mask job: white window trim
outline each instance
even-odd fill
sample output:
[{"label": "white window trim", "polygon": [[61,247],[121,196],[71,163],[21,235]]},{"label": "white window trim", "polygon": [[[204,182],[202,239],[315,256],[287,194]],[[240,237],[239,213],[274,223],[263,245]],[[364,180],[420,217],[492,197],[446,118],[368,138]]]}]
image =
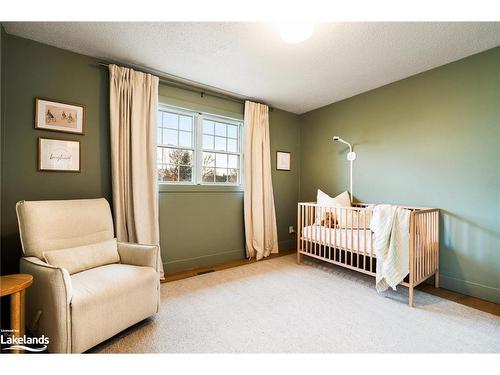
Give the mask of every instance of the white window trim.
[{"label": "white window trim", "polygon": [[[225,116],[203,112],[199,112],[179,107],[164,104],[160,104],[157,109],[177,114],[193,117],[193,130],[192,135],[193,147],[169,146],[156,144],[157,148],[160,147],[193,150],[193,159],[192,163],[193,173],[193,177],[192,181],[156,181],[160,184],[169,186],[176,185],[201,186],[232,187],[242,187],[244,183],[244,169],[243,138],[244,132],[243,125],[243,121]],[[202,176],[203,164],[202,156],[204,152],[208,152],[221,153],[229,155],[239,155],[238,180],[236,183],[218,182],[203,182]],[[238,132],[238,152],[234,152],[211,150],[203,150],[203,119],[211,121],[216,121],[237,126]]]}]

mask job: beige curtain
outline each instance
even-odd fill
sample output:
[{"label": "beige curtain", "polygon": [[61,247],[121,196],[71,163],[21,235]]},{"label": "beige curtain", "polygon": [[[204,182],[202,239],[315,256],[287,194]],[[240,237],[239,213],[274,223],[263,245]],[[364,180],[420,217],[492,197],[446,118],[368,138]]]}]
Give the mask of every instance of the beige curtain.
[{"label": "beige curtain", "polygon": [[[158,199],[156,168],[156,125],[158,101],[158,77],[110,64],[110,111],[112,178],[114,220],[117,239],[124,242],[138,243],[159,245],[159,232]],[[161,266],[161,277],[164,278],[163,266]]]},{"label": "beige curtain", "polygon": [[271,176],[271,167],[269,133],[269,109],[266,105],[246,101],[244,124],[245,131],[244,166],[244,181],[245,185],[244,200],[245,231],[247,256],[258,260],[278,252],[278,245],[275,209]]}]

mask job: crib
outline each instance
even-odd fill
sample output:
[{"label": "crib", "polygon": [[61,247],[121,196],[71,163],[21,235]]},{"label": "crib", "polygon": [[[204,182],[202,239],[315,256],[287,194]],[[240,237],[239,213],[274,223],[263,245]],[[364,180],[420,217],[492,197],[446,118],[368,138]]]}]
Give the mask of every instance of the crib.
[{"label": "crib", "polygon": [[[340,208],[322,207],[313,202],[298,203],[297,222],[298,233],[297,238],[297,263],[300,264],[301,256],[306,256],[324,261],[372,276],[376,276],[376,257],[373,244],[373,234],[369,228],[370,220],[369,212],[365,208],[369,205],[364,203],[356,203],[351,207]],[[434,276],[435,287],[439,288],[439,209],[434,208],[412,207],[402,206],[410,211],[409,256],[409,274],[401,284],[409,289],[409,306],[414,307],[414,289],[417,285]]]}]

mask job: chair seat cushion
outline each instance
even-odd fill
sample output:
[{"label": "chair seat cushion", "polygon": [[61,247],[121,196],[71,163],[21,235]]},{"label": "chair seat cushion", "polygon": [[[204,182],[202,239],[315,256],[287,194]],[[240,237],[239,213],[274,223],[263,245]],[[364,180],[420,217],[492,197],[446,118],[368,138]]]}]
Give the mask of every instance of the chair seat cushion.
[{"label": "chair seat cushion", "polygon": [[136,323],[158,312],[159,292],[159,275],[153,268],[121,264],[111,264],[77,273],[71,276],[72,281],[73,295],[71,303],[72,341],[72,352],[81,353]]}]

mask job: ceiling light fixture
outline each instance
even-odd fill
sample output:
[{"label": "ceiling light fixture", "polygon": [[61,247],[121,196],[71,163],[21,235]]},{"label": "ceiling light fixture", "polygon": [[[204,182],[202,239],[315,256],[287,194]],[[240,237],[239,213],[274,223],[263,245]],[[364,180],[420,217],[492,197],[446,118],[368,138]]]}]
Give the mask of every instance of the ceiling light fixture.
[{"label": "ceiling light fixture", "polygon": [[314,24],[305,22],[287,22],[279,24],[279,28],[281,37],[285,42],[292,43],[299,43],[304,41],[310,37],[313,33],[314,29]]}]

